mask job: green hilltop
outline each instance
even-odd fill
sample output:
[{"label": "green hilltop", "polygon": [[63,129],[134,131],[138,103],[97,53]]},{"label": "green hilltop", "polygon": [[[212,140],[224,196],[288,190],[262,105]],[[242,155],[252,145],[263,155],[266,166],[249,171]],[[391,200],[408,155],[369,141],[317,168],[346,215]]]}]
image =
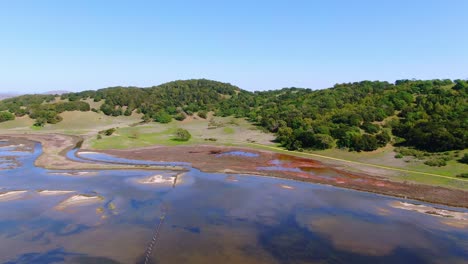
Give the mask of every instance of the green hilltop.
[{"label": "green hilltop", "polygon": [[[62,120],[60,113],[67,111],[89,111],[100,112],[110,116],[128,116],[135,112],[142,113],[142,121],[166,123],[174,119],[181,120],[195,114],[205,119],[209,111],[218,116],[232,116],[243,118],[275,134],[279,143],[288,150],[344,148],[354,151],[371,151],[390,144],[409,147],[417,151],[438,152],[466,149],[468,142],[468,106],[467,102],[468,82],[463,80],[400,80],[393,83],[377,81],[367,81],[339,84],[327,89],[317,90],[294,88],[257,92],[249,92],[231,84],[203,79],[175,81],[147,88],[129,87],[112,87],[103,89],[64,94],[57,100],[58,95],[24,95],[0,101],[0,122],[9,120],[19,116],[28,115],[35,120],[35,126],[42,126],[47,123],[54,124]],[[95,109],[89,104],[93,101],[103,103]]]}]

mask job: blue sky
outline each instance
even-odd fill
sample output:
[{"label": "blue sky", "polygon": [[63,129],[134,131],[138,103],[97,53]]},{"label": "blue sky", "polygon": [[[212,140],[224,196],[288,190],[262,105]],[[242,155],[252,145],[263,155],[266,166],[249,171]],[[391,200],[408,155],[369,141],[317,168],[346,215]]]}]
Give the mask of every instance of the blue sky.
[{"label": "blue sky", "polygon": [[325,1],[243,1],[155,1],[72,1],[16,1],[0,1],[0,92],[42,92],[52,90],[66,90],[75,91],[119,85],[150,86],[177,79],[206,78],[233,83],[247,90],[263,90],[294,86],[317,89],[329,87],[336,83],[365,80],[378,80],[452,78],[468,78],[468,1],[395,0],[343,1],[329,0]]}]

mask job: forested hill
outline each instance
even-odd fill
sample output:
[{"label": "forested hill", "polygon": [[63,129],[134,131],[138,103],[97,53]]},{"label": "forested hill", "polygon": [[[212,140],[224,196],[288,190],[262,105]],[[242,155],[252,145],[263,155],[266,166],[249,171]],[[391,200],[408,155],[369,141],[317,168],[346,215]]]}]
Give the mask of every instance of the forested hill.
[{"label": "forested hill", "polygon": [[[7,99],[0,102],[0,121],[9,119],[26,114],[37,120],[38,126],[48,123],[55,123],[61,120],[59,113],[70,110],[93,111],[101,111],[107,115],[130,115],[134,111],[142,113],[145,121],[169,122],[173,118],[180,120],[195,113],[202,117],[209,111],[214,111],[216,115],[243,117],[276,134],[279,142],[289,149],[323,149],[337,147],[360,151],[370,151],[390,143],[403,144],[427,151],[442,151],[468,148],[468,82],[461,80],[401,80],[394,83],[365,81],[353,83],[338,84],[329,89],[317,90],[294,88],[252,93],[229,84],[202,79],[196,80],[176,81],[148,88],[126,87],[115,87],[92,91],[64,94],[58,103],[53,95],[28,95]],[[97,102],[104,100],[100,109],[90,109],[90,105],[83,100],[91,99]]]}]

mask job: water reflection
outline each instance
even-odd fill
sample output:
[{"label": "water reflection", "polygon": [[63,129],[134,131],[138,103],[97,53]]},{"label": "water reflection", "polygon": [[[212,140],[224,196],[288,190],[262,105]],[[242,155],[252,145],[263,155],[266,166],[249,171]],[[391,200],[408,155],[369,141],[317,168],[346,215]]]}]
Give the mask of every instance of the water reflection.
[{"label": "water reflection", "polygon": [[[151,263],[458,263],[463,263],[468,257],[468,232],[465,227],[466,221],[428,215],[392,207],[392,203],[400,199],[332,187],[265,177],[204,173],[191,168],[174,187],[169,184],[142,184],[142,180],[158,175],[170,178],[175,174],[169,171],[94,171],[90,174],[83,174],[78,171],[51,171],[35,167],[33,162],[41,152],[41,145],[35,145],[34,150],[14,156],[21,166],[0,171],[0,193],[15,190],[26,190],[19,198],[0,202],[0,263],[143,263],[145,251],[162,216],[166,216],[150,259]],[[76,195],[100,198],[91,203],[72,203],[62,210],[56,207]],[[86,154],[86,158],[93,158],[114,162],[129,162],[121,159],[113,160],[112,156]],[[0,149],[0,157],[13,156],[14,149]],[[310,173],[326,176],[326,171],[310,169]],[[468,210],[437,206],[464,213]],[[49,190],[48,195],[44,195],[43,190]],[[70,193],[53,191],[74,191]]]}]

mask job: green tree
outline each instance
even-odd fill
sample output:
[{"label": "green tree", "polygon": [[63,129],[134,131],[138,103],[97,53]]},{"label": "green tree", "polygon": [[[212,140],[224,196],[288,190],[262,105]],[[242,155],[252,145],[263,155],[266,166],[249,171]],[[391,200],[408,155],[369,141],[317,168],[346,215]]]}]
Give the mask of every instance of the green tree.
[{"label": "green tree", "polygon": [[171,122],[172,118],[172,116],[165,111],[163,109],[155,114],[154,119],[156,122],[163,123],[167,123]]},{"label": "green tree", "polygon": [[174,140],[179,141],[186,141],[190,140],[191,136],[191,134],[186,129],[178,128],[175,133]]},{"label": "green tree", "polygon": [[15,119],[15,115],[12,114],[12,113],[4,111],[3,111],[1,112],[0,113],[0,122],[9,121],[9,120],[13,120]]}]

